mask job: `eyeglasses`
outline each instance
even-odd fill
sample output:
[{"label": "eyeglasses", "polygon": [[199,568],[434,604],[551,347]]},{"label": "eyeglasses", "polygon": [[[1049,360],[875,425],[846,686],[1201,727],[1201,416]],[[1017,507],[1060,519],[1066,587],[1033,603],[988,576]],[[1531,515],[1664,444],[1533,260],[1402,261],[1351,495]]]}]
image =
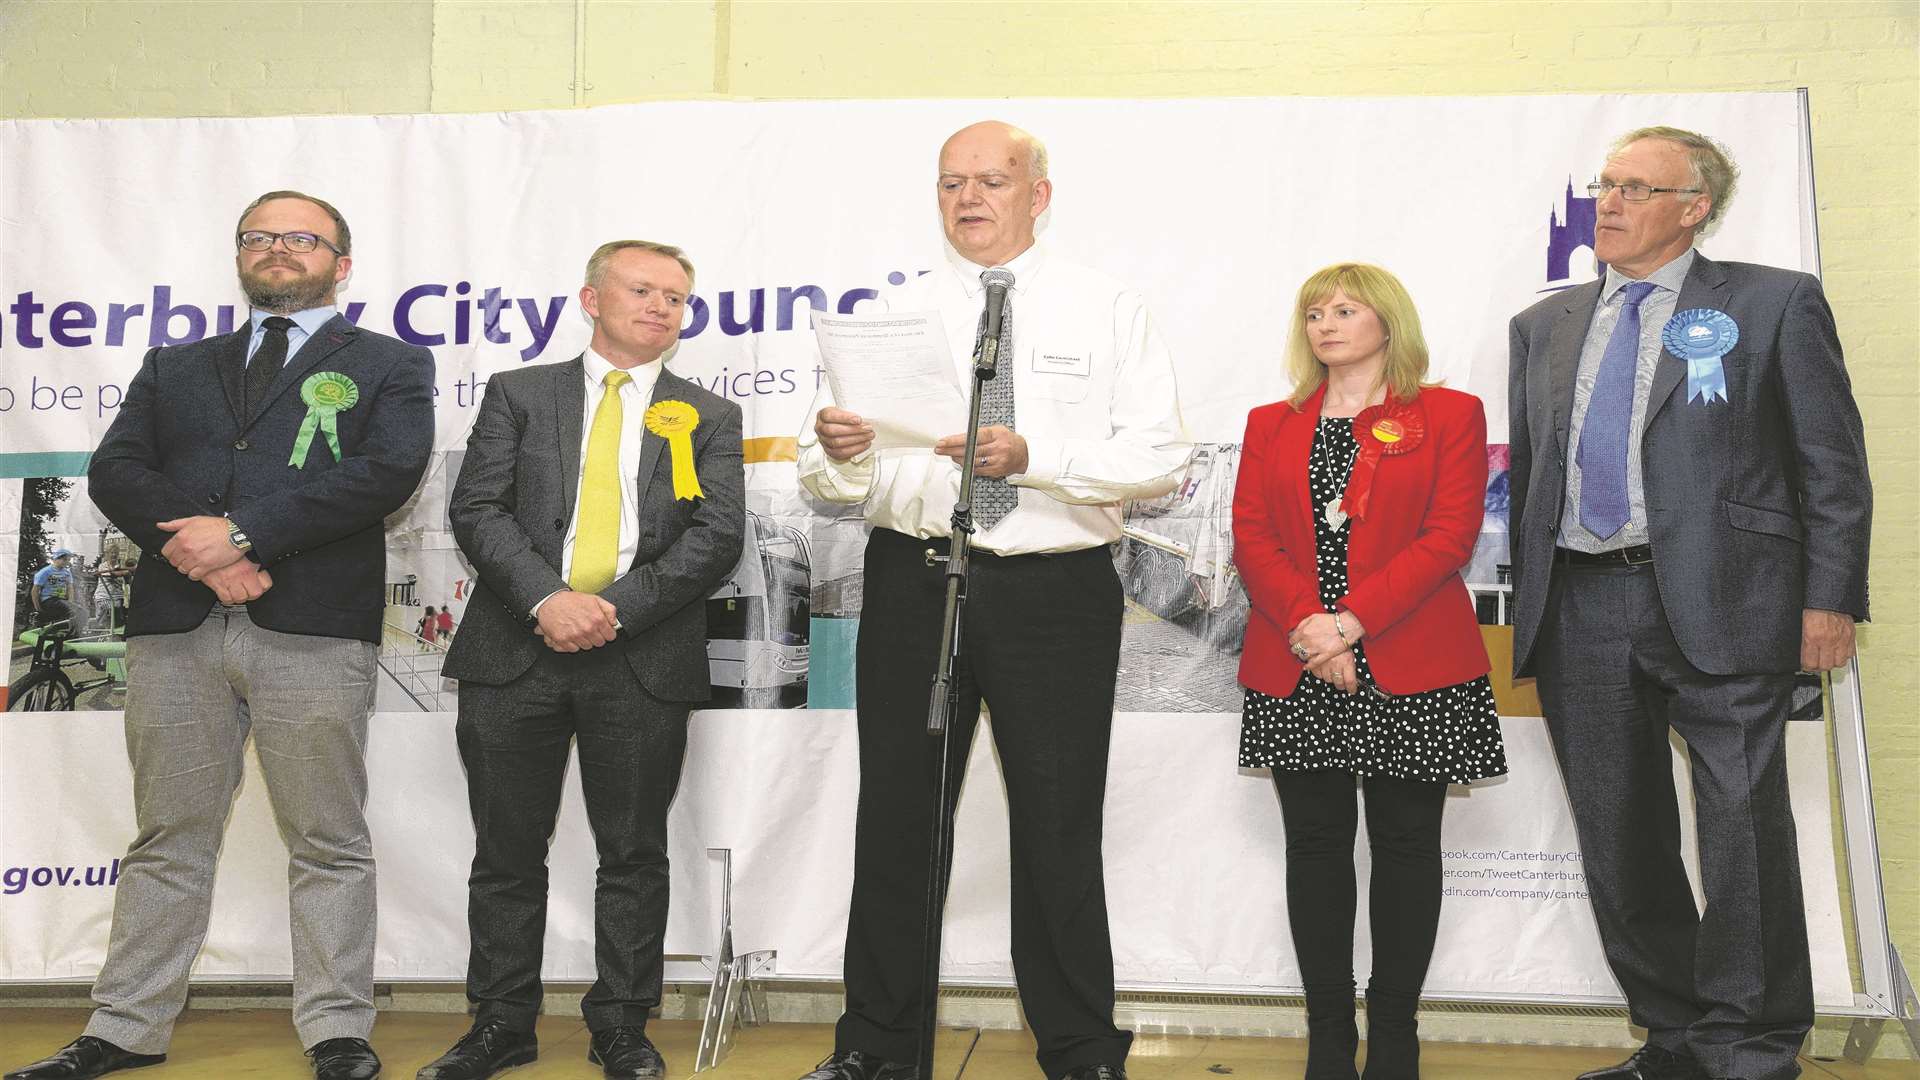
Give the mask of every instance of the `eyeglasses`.
[{"label": "eyeglasses", "polygon": [[276,241],[282,242],[289,252],[303,254],[312,252],[322,244],[336,255],[344,254],[337,246],[318,235],[308,232],[296,232],[278,233],[254,230],[241,232],[237,237],[238,246],[246,251],[261,252],[271,250]]},{"label": "eyeglasses", "polygon": [[1656,187],[1638,183],[1616,184],[1609,181],[1601,180],[1590,183],[1586,189],[1590,198],[1597,200],[1603,198],[1609,193],[1617,190],[1626,202],[1647,202],[1654,193],[1702,193],[1703,189],[1691,188]]}]

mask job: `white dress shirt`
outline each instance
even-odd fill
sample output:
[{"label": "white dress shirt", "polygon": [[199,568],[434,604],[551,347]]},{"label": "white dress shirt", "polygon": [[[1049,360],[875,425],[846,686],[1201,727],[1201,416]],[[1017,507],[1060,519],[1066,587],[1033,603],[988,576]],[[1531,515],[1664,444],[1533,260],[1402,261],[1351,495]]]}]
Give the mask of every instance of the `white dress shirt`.
[{"label": "white dress shirt", "polygon": [[[1111,543],[1121,537],[1121,502],[1170,492],[1183,475],[1191,450],[1178,410],[1171,359],[1140,294],[1099,272],[1050,254],[1038,243],[1004,266],[1016,276],[1010,295],[1013,353],[1000,362],[1000,376],[1015,378],[1015,429],[1028,443],[1028,471],[1008,478],[1018,491],[1019,505],[999,523],[974,535],[977,548],[1004,555],[1078,550]],[[831,460],[820,447],[812,425],[820,409],[834,404],[829,387],[821,386],[799,438],[799,477],[808,490],[829,502],[866,502],[866,519],[874,525],[920,538],[948,536],[960,478],[959,463],[926,449],[869,450],[844,463]],[[880,296],[883,311],[938,311],[946,328],[962,387],[971,387],[972,352],[984,299],[979,267],[948,247],[946,264]]]},{"label": "white dress shirt", "polygon": [[[619,461],[621,502],[616,576],[625,574],[637,552],[639,530],[637,481],[644,414],[649,406],[662,364],[657,360],[626,369],[632,379],[620,388],[622,408]],[[592,423],[605,392],[604,378],[616,367],[589,347],[583,356],[586,393],[580,437],[580,473],[576,478],[576,499],[563,544],[562,578],[569,578],[580,514],[579,484],[583,483]]]}]

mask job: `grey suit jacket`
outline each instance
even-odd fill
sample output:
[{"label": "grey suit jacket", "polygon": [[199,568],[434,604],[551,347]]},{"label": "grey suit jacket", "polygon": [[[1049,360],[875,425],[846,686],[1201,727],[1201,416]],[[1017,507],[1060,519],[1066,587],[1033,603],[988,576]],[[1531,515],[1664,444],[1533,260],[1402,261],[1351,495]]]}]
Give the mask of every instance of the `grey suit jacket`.
[{"label": "grey suit jacket", "polygon": [[[576,502],[585,407],[583,361],[565,361],[496,374],[489,381],[450,500],[449,515],[457,542],[477,572],[478,582],[442,669],[447,677],[500,686],[522,676],[547,647],[534,631],[533,606],[566,584],[561,575],[564,536]],[[620,651],[649,693],[668,701],[704,701],[710,696],[704,600],[741,557],[744,534],[742,419],[738,406],[662,369],[651,401],[676,400],[691,404],[701,417],[691,437],[702,498],[674,499],[666,440],[644,429],[637,477],[640,537],[634,560],[601,595],[616,606],[622,630],[606,648]]]},{"label": "grey suit jacket", "polygon": [[[1667,620],[1688,661],[1704,672],[1720,675],[1791,671],[1798,668],[1802,609],[1828,609],[1866,619],[1871,494],[1862,429],[1833,320],[1817,279],[1801,272],[1696,257],[1674,309],[1713,308],[1728,314],[1739,327],[1739,341],[1722,359],[1727,401],[1688,400],[1685,361],[1664,351],[1655,372],[1642,448],[1643,482],[1655,572]],[[1514,581],[1515,674],[1531,675],[1534,644],[1547,610],[1554,547],[1565,496],[1569,428],[1578,358],[1602,287],[1598,281],[1549,296],[1515,317],[1510,324],[1510,535]]]}]

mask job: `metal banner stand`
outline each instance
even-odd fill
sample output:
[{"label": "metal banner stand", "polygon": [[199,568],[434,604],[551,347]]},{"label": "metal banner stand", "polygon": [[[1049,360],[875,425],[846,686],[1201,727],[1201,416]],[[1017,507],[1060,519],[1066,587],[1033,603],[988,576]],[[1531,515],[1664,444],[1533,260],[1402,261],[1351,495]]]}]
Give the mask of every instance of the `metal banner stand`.
[{"label": "metal banner stand", "polygon": [[771,967],[777,954],[775,950],[757,950],[738,956],[734,955],[731,910],[731,850],[727,848],[708,848],[708,856],[719,856],[722,908],[719,940],[714,954],[703,958],[713,970],[694,1067],[696,1073],[717,1067],[731,1051],[737,1024],[756,1026],[770,1022],[764,985],[753,976]]},{"label": "metal banner stand", "polygon": [[1827,695],[1832,707],[1831,739],[1853,916],[1861,985],[1843,1054],[1846,1060],[1863,1064],[1871,1055],[1888,1019],[1901,1022],[1911,1046],[1920,1050],[1920,1002],[1901,957],[1890,938],[1874,815],[1868,751],[1864,729],[1864,707],[1857,656],[1831,675]]}]

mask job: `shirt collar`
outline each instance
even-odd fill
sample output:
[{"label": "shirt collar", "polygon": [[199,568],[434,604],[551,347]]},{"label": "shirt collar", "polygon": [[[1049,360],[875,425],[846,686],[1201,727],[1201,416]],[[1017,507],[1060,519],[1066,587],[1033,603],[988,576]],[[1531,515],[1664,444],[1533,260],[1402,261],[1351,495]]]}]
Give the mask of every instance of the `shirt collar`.
[{"label": "shirt collar", "polygon": [[[338,313],[332,305],[306,309],[288,316],[305,336],[311,337]],[[261,333],[263,321],[274,313],[255,308],[251,310],[250,317],[252,332],[255,336]]]},{"label": "shirt collar", "polygon": [[[585,376],[590,387],[602,387],[608,373],[616,369],[614,365],[589,346],[583,351],[583,361]],[[650,387],[656,382],[662,361],[657,360],[626,369],[634,381],[628,385]]]},{"label": "shirt collar", "polygon": [[[1686,252],[1659,268],[1642,280],[1675,294],[1679,294],[1696,256],[1696,250],[1690,247]],[[1602,302],[1611,303],[1620,289],[1636,280],[1619,273],[1615,268],[1609,266],[1603,287]]]},{"label": "shirt collar", "polygon": [[[1000,265],[1015,275],[1014,291],[1019,292],[1023,286],[1032,284],[1030,279],[1039,273],[1045,260],[1045,253],[1041,242],[1037,238],[1032,245],[1009,262]],[[950,266],[969,298],[977,297],[984,289],[979,277],[981,271],[992,268],[969,261],[948,243],[944,249]]]}]

